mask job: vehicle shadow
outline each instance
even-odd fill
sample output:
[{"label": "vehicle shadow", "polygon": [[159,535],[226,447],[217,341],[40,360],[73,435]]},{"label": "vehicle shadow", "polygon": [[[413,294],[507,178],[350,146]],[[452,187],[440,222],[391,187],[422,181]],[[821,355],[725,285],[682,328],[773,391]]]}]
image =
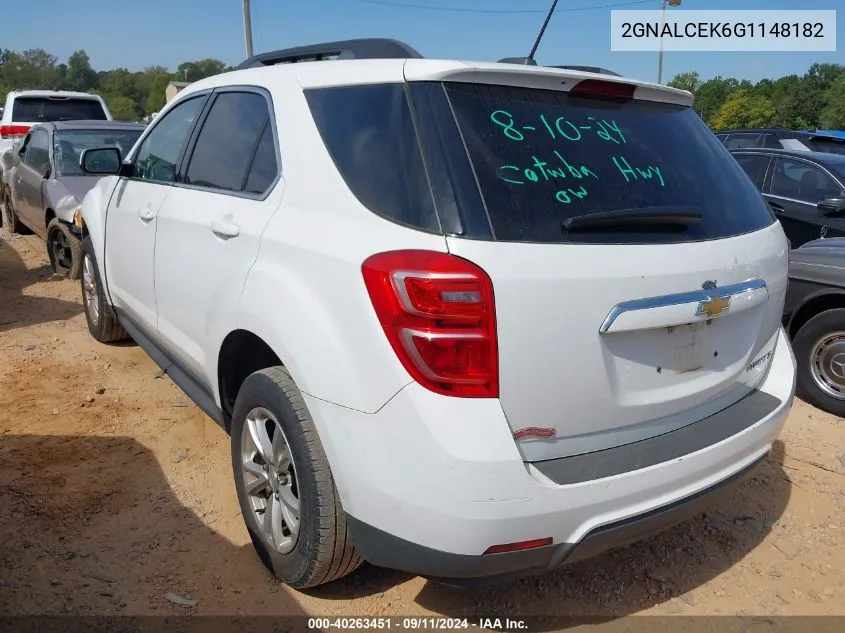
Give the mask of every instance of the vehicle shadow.
[{"label": "vehicle shadow", "polygon": [[0,333],[6,331],[31,325],[72,318],[82,312],[81,303],[50,297],[40,297],[24,292],[29,286],[52,278],[61,279],[53,274],[49,264],[45,263],[35,268],[28,268],[16,250],[8,242],[7,234],[0,238]]},{"label": "vehicle shadow", "polygon": [[[585,623],[585,617],[594,623],[613,620],[653,607],[658,607],[680,596],[693,601],[692,592],[734,566],[763,541],[786,508],[791,492],[791,482],[782,467],[785,451],[783,443],[777,440],[769,457],[746,480],[716,499],[707,512],[647,540],[546,574],[491,587],[462,589],[426,582],[415,601],[427,610],[454,618],[502,617],[531,619],[532,630],[556,630]],[[337,583],[315,589],[313,594],[326,599],[346,599],[380,592],[407,579],[409,575],[364,566],[351,578],[353,584]],[[546,627],[543,618],[549,618]]]},{"label": "vehicle shadow", "polygon": [[0,438],[0,616],[56,615],[115,616],[130,615],[301,616],[306,615],[290,594],[264,569],[250,544],[235,545],[208,526],[214,519],[202,519],[176,496],[184,493],[171,488],[154,454],[131,437],[26,435],[2,434]]}]

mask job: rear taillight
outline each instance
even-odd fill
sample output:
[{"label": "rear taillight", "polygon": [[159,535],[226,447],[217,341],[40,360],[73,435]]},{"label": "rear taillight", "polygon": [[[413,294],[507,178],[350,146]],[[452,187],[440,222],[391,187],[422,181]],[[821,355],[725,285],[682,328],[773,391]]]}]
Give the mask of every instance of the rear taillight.
[{"label": "rear taillight", "polygon": [[30,126],[24,125],[0,125],[0,138],[11,138],[25,135],[29,132]]},{"label": "rear taillight", "polygon": [[633,99],[635,90],[635,86],[631,84],[601,80],[587,79],[579,82],[570,90],[570,94],[619,99]]},{"label": "rear taillight", "polygon": [[498,397],[498,359],[493,290],[491,280],[481,268],[462,258],[432,251],[405,250],[377,254],[367,259],[362,266],[364,281],[379,321],[400,361],[413,378],[428,389],[441,394],[463,397]]}]

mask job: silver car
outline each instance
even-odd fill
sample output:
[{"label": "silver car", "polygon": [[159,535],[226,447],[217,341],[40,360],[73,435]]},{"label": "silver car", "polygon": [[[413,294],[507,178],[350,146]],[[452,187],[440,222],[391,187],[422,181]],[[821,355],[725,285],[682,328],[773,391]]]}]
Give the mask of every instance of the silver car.
[{"label": "silver car", "polygon": [[119,149],[122,157],[129,152],[145,128],[143,124],[108,121],[61,121],[35,125],[12,152],[4,195],[4,213],[3,224],[7,231],[18,233],[32,231],[46,241],[49,258],[55,273],[77,279],[81,271],[81,232],[74,224],[74,215],[85,195],[96,183],[97,177],[85,174],[80,167],[79,159],[83,150],[93,147],[113,146]]}]

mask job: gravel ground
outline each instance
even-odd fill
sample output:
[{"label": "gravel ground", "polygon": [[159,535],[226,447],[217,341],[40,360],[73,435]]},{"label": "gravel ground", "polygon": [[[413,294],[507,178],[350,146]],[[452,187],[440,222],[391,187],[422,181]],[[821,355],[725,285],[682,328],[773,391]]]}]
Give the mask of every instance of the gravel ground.
[{"label": "gravel ground", "polygon": [[140,349],[131,344],[102,346],[88,336],[77,283],[54,277],[49,269],[43,244],[35,236],[0,235],[0,418],[0,614],[46,614],[425,615],[467,616],[481,612],[514,618],[531,615],[618,616],[641,614],[845,615],[845,422],[798,401],[771,457],[752,478],[699,517],[647,541],[547,575],[492,588],[465,590],[443,587],[409,575],[365,565],[345,580],[300,593],[274,582],[254,554],[241,519],[232,480],[227,436],[183,395]]}]

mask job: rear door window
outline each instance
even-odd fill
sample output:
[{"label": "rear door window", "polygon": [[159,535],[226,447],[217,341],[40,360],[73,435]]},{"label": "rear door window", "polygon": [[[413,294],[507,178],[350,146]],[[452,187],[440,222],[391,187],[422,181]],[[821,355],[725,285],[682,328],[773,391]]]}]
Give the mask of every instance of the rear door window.
[{"label": "rear door window", "polygon": [[790,198],[815,205],[823,199],[841,197],[842,191],[838,184],[825,172],[812,164],[801,161],[782,158],[777,158],[775,164],[772,177],[771,190],[772,195]]},{"label": "rear door window", "polygon": [[770,161],[770,157],[765,155],[753,154],[740,154],[735,156],[737,161],[758,189],[762,187],[764,178]]},{"label": "rear door window", "polygon": [[[478,84],[450,83],[445,85],[496,240],[531,242],[656,243],[718,239],[758,230],[773,223],[774,218],[760,195],[738,165],[698,116],[688,107],[633,100],[622,101],[543,90]],[[628,209],[693,210],[701,214],[701,222],[667,231],[644,226],[623,230],[570,231],[564,228],[566,218]]]},{"label": "rear door window", "polygon": [[12,120],[23,122],[47,122],[71,120],[107,120],[106,114],[99,100],[82,98],[32,97],[15,97],[12,112]]},{"label": "rear door window", "polygon": [[261,194],[275,178],[277,168],[269,108],[266,97],[256,92],[222,92],[216,96],[197,138],[185,176],[185,184],[236,192],[244,190],[254,158],[259,150],[263,150],[260,157],[264,176],[258,175],[249,183],[254,193]]},{"label": "rear door window", "polygon": [[27,145],[23,160],[23,163],[30,167],[39,174],[45,174],[49,168],[50,163],[49,156],[49,136],[48,132],[42,129],[38,129],[33,132]]}]

